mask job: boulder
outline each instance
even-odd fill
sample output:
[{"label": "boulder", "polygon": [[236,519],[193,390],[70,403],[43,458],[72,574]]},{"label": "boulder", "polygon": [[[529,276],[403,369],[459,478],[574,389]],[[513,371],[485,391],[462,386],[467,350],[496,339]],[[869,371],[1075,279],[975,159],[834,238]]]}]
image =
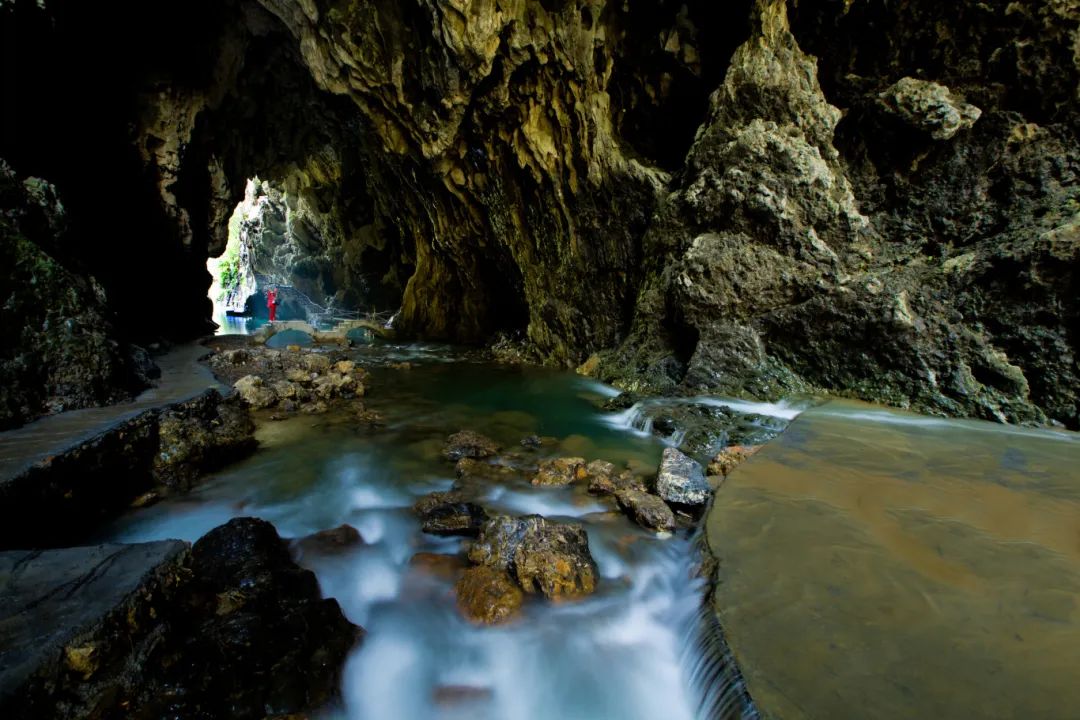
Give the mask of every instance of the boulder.
[{"label": "boulder", "polygon": [[225,399],[213,388],[193,399],[170,407],[160,412],[158,429],[159,447],[153,461],[153,473],[156,480],[174,489],[188,490],[203,473],[209,472],[251,453],[256,447],[254,436],[255,427],[246,408],[232,398]]},{"label": "boulder", "polygon": [[531,480],[532,484],[538,486],[562,486],[570,484],[576,480],[584,480],[587,476],[585,459],[578,457],[568,457],[555,459],[541,462],[537,473]]},{"label": "boulder", "polygon": [[589,549],[587,532],[579,525],[555,523],[536,515],[519,518],[497,516],[486,523],[477,542],[470,547],[469,558],[474,563],[508,571],[526,593],[541,593],[549,599],[558,600],[579,598],[592,593],[596,586],[598,571]]},{"label": "boulder", "polygon": [[879,105],[887,112],[895,116],[912,128],[928,135],[935,140],[950,140],[963,130],[970,129],[982,114],[981,109],[955,98],[948,88],[935,82],[908,77],[904,77],[879,95]]},{"label": "boulder", "polygon": [[706,479],[701,465],[675,448],[666,448],[663,453],[656,481],[656,492],[664,500],[670,503],[691,506],[700,506],[707,503],[711,495],[712,491]]},{"label": "boulder", "polygon": [[505,623],[515,618],[520,612],[524,599],[524,594],[505,570],[500,570],[490,566],[480,566],[467,569],[455,586],[458,608],[467,619],[476,623],[490,625]]},{"label": "boulder", "polygon": [[267,386],[261,377],[256,375],[246,375],[235,382],[234,388],[241,398],[250,406],[255,409],[266,409],[278,403],[278,397],[272,388]]},{"label": "boulder", "polygon": [[665,532],[673,532],[675,528],[675,515],[663,500],[656,496],[648,493],[636,490],[624,490],[617,493],[616,497],[619,505],[637,524],[647,529]]},{"label": "boulder", "polygon": [[301,356],[301,366],[309,372],[320,374],[330,371],[333,364],[328,356],[320,353],[306,353]]},{"label": "boulder", "polygon": [[446,445],[443,451],[443,456],[449,460],[456,462],[463,458],[480,459],[491,457],[497,454],[500,448],[493,440],[481,434],[470,431],[461,431],[448,437]]},{"label": "boulder", "polygon": [[260,520],[240,517],[210,532],[191,549],[177,541],[0,554],[0,715],[6,718],[201,717],[260,718],[310,712],[332,701],[338,692],[342,663],[363,631],[347,622],[335,601],[320,599],[315,575],[296,566],[272,525]]},{"label": "boulder", "polygon": [[476,538],[487,519],[487,514],[482,507],[466,500],[466,494],[456,491],[431,493],[417,501],[413,507],[414,511],[422,521],[422,528],[425,533],[447,536],[457,535]]}]

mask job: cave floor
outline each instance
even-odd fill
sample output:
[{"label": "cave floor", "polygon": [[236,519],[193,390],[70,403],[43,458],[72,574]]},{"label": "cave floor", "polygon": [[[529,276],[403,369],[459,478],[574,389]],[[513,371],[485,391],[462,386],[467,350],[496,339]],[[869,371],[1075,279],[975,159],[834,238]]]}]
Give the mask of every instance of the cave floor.
[{"label": "cave floor", "polygon": [[179,346],[154,360],[162,372],[156,386],[146,390],[131,402],[60,413],[42,418],[17,429],[0,432],[0,483],[18,476],[32,466],[51,456],[60,454],[105,432],[147,410],[191,399],[209,388],[224,389],[206,368],[196,361],[209,350],[197,343]]}]

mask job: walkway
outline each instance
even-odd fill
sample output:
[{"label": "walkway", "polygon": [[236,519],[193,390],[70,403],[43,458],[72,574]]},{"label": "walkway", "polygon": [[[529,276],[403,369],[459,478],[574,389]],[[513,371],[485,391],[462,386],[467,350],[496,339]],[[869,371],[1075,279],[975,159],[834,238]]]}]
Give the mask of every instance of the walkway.
[{"label": "walkway", "polygon": [[0,432],[0,483],[17,476],[47,457],[59,454],[70,448],[82,443],[149,409],[179,402],[192,398],[209,388],[224,389],[206,367],[197,362],[198,358],[208,353],[208,349],[196,343],[178,347],[155,360],[162,372],[157,386],[146,390],[131,402],[102,407],[71,411],[45,417],[17,429]]}]

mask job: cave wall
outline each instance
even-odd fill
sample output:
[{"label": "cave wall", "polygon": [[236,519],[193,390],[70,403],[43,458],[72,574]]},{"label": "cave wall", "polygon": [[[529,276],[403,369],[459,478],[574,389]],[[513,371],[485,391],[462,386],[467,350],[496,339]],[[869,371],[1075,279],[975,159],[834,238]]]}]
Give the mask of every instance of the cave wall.
[{"label": "cave wall", "polygon": [[163,313],[176,335],[199,331],[208,315],[204,260],[224,249],[228,218],[252,175],[281,187],[298,230],[295,259],[340,300],[401,308],[398,330],[428,337],[481,343],[497,331],[521,331],[535,358],[566,365],[613,346],[591,365],[605,379],[643,390],[761,395],[830,391],[936,412],[1077,426],[1077,99],[1080,13],[1077,0],[936,3],[929,0],[745,0],[733,3],[664,0],[637,5],[609,0],[246,0],[112,4],[102,9],[68,0],[15,0],[2,6],[6,82],[18,101],[5,121],[1,152],[21,174],[46,176],[71,198],[72,233],[55,253],[99,278],[123,333],[161,325]]},{"label": "cave wall", "polygon": [[[400,329],[432,337],[480,342],[495,330],[527,328],[528,337],[543,358],[569,363],[620,338],[641,276],[641,237],[668,176],[662,167],[675,165],[688,143],[708,90],[703,85],[723,70],[725,47],[733,47],[725,26],[715,26],[715,42],[697,38],[696,16],[711,21],[717,13],[711,4],[662,2],[643,13],[613,2],[404,1],[304,2],[261,0],[291,31],[318,86],[352,100],[376,135],[379,152],[370,154],[377,213],[415,245],[415,269],[405,292]],[[679,129],[661,141],[654,137],[671,115]],[[730,13],[737,29],[743,16],[737,3]]]},{"label": "cave wall", "polygon": [[1017,422],[1080,424],[1077,358],[1078,177],[1076,81],[1079,16],[1076,3],[785,2],[760,0],[753,38],[739,50],[690,154],[647,235],[648,253],[656,259],[639,300],[634,329],[619,350],[605,357],[599,373],[631,388],[778,396],[795,392],[834,392],[932,412]]}]

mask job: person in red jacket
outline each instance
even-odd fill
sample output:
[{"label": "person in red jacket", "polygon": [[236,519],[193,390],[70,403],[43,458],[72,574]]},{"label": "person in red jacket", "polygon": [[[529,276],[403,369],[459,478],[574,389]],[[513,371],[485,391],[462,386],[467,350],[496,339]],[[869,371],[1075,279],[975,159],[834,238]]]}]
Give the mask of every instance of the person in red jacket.
[{"label": "person in red jacket", "polygon": [[276,319],[276,312],[278,301],[278,291],[276,287],[272,287],[266,292],[267,301],[267,305],[269,312],[269,321],[273,323]]}]

